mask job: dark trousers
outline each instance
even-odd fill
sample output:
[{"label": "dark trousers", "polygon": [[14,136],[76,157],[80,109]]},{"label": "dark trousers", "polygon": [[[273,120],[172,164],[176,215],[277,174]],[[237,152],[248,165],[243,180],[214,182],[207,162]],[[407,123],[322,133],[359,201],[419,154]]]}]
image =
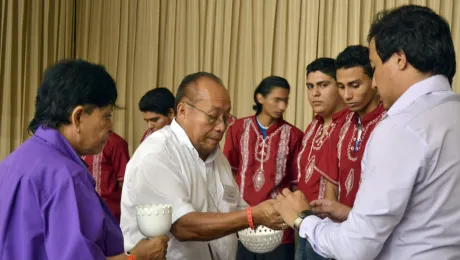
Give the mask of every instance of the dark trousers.
[{"label": "dark trousers", "polygon": [[295,248],[294,243],[288,244],[282,244],[273,251],[268,253],[260,254],[254,253],[245,248],[241,242],[238,242],[238,248],[236,260],[294,260]]},{"label": "dark trousers", "polygon": [[314,251],[311,245],[306,238],[301,238],[303,237],[298,236],[298,240],[297,245],[295,256],[295,260],[325,260],[329,258],[325,258],[318,254]]}]

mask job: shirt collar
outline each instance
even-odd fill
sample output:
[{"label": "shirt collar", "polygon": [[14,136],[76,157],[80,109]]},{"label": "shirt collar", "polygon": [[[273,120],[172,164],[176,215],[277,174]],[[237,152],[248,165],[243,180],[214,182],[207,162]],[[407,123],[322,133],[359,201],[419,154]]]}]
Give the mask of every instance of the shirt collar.
[{"label": "shirt collar", "polygon": [[[385,111],[382,104],[380,104],[372,111],[371,111],[365,115],[361,118],[360,119],[362,125],[366,125],[369,121],[370,122],[376,118],[380,117]],[[357,114],[359,113],[354,113],[356,122],[358,122],[359,115]]]},{"label": "shirt collar", "polygon": [[69,158],[87,168],[86,165],[77,154],[76,152],[71,146],[65,137],[59,132],[55,129],[43,126],[39,126],[35,132],[33,137],[39,138],[52,145],[56,149]]},{"label": "shirt collar", "polygon": [[[200,158],[198,152],[191,142],[190,139],[183,128],[180,126],[174,118],[170,126],[170,127],[172,131],[177,137],[182,144],[183,144],[191,150],[192,150],[196,157]],[[216,148],[208,157],[205,162],[206,163],[214,161],[215,158],[217,154],[217,149],[219,148]]]},{"label": "shirt collar", "polygon": [[344,116],[344,115],[349,113],[349,109],[347,108],[345,108],[337,112],[332,115],[332,120],[335,121],[339,119]]},{"label": "shirt collar", "polygon": [[280,119],[279,119],[273,124],[267,128],[264,127],[258,122],[257,114],[253,116],[252,117],[253,122],[257,125],[259,125],[266,129],[266,132],[267,136],[271,134],[271,133],[275,131],[286,122],[284,120],[282,116]]},{"label": "shirt collar", "polygon": [[69,158],[81,166],[86,170],[86,179],[89,180],[92,186],[95,187],[95,181],[88,170],[88,166],[85,161],[81,159],[73,148],[64,136],[60,132],[55,129],[43,126],[39,126],[35,132],[33,138],[38,138],[51,145],[65,156]]},{"label": "shirt collar", "polygon": [[395,103],[391,106],[387,113],[388,116],[394,115],[408,107],[408,106],[414,102],[419,98],[425,95],[433,92],[448,91],[452,90],[448,80],[446,76],[440,75],[435,75],[414,84],[405,91],[402,96],[397,99]]},{"label": "shirt collar", "polygon": [[[349,109],[347,108],[345,108],[337,112],[332,115],[332,122],[336,121],[337,120],[346,114],[349,113]],[[317,114],[316,114],[314,118],[322,123],[324,122],[324,118]]]}]

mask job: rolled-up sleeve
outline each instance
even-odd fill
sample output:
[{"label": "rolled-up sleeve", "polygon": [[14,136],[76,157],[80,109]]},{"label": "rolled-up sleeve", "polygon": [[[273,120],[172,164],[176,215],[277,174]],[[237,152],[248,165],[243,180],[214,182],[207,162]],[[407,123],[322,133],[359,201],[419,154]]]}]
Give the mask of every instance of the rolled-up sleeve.
[{"label": "rolled-up sleeve", "polygon": [[172,223],[176,222],[181,217],[195,210],[191,203],[188,181],[184,178],[180,165],[176,165],[167,150],[162,152],[146,154],[137,166],[132,181],[129,191],[135,191],[135,198],[132,199],[138,204],[171,204],[173,209],[172,218]]},{"label": "rolled-up sleeve", "polygon": [[162,145],[158,145],[155,149],[136,158],[132,159],[128,164],[123,188],[123,192],[121,202],[121,227],[123,232],[125,244],[125,250],[130,250],[143,236],[138,229],[136,219],[136,205],[167,204],[171,204],[173,209],[172,216],[172,223],[176,222],[178,219],[187,214],[196,211],[191,202],[190,193],[188,189],[190,188],[189,181],[182,172],[181,166],[176,163],[177,160],[171,158],[171,154],[164,147],[157,150]]},{"label": "rolled-up sleeve", "polygon": [[307,217],[302,223],[299,234],[303,237],[307,237],[316,252],[324,256],[339,259],[373,259],[378,256],[385,242],[401,220],[403,216],[419,172],[428,166],[428,147],[418,134],[404,126],[396,126],[388,124],[378,126],[372,134],[365,152],[362,164],[362,180],[354,206],[346,221],[340,224],[334,223],[327,219],[322,220],[314,216]]}]

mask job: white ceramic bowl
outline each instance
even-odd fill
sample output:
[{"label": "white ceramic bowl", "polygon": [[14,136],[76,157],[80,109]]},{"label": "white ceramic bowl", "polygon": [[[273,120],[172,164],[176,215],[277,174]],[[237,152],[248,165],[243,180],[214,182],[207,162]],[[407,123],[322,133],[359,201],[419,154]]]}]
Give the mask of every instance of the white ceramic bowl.
[{"label": "white ceramic bowl", "polygon": [[264,226],[258,226],[254,231],[250,228],[245,229],[238,232],[239,239],[244,246],[250,251],[256,253],[265,253],[270,252],[277,248],[281,243],[283,236],[283,230],[274,230]]},{"label": "white ceramic bowl", "polygon": [[165,235],[170,231],[172,219],[172,206],[168,204],[158,204],[156,205],[140,205],[136,206],[136,215],[138,227],[140,231],[145,237],[150,238]]}]

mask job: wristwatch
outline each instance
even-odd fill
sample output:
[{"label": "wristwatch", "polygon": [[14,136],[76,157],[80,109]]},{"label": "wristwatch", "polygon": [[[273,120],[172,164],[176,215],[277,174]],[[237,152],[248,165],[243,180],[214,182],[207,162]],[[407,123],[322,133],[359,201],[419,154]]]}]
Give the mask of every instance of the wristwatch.
[{"label": "wristwatch", "polygon": [[299,231],[301,223],[302,223],[303,219],[304,219],[308,216],[313,215],[315,214],[310,210],[304,210],[298,214],[298,217],[294,222],[293,226],[296,231]]}]

